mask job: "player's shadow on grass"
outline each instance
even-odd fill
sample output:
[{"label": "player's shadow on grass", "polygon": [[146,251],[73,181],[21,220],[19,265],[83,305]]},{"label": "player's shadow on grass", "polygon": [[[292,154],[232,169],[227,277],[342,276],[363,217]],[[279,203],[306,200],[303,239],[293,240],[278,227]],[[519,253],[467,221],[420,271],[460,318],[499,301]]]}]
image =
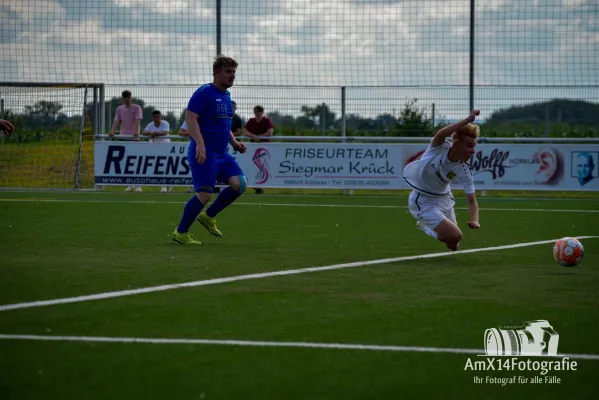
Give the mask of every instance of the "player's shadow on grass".
[{"label": "player's shadow on grass", "polygon": [[199,245],[183,245],[175,242],[171,240],[163,242],[156,244],[167,248],[174,247],[185,248],[196,249],[200,250],[207,247],[212,248],[217,247],[221,248],[238,247],[240,243],[233,243],[218,239],[207,239],[203,240],[199,238],[198,239],[203,243]]}]

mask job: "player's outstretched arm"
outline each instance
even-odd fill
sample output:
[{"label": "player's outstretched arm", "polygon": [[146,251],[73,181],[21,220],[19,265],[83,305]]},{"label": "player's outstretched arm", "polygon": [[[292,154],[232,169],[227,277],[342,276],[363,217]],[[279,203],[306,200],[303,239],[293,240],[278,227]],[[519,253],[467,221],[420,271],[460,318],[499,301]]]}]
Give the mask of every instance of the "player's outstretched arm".
[{"label": "player's outstretched arm", "polygon": [[445,141],[446,138],[450,136],[455,132],[461,127],[475,120],[476,116],[480,114],[480,110],[473,110],[467,118],[463,120],[453,124],[447,126],[438,131],[433,138],[431,142],[432,146],[435,147],[442,145]]},{"label": "player's outstretched arm", "polygon": [[14,127],[13,125],[10,121],[6,120],[0,119],[0,130],[1,130],[5,131],[7,135],[11,135],[14,131]]},{"label": "player's outstretched arm", "polygon": [[467,194],[468,207],[470,216],[470,220],[468,221],[468,225],[471,229],[475,229],[480,228],[479,219],[479,209],[476,197],[474,193],[470,194]]}]

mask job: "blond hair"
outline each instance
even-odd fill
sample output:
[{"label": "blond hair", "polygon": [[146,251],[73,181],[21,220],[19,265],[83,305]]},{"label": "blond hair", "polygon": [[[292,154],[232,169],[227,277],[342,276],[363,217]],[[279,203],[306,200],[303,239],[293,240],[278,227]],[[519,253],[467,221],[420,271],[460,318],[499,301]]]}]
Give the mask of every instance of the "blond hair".
[{"label": "blond hair", "polygon": [[480,132],[480,128],[477,124],[469,123],[462,126],[457,131],[452,134],[452,141],[457,141],[463,138],[470,138],[476,140],[479,136]]}]

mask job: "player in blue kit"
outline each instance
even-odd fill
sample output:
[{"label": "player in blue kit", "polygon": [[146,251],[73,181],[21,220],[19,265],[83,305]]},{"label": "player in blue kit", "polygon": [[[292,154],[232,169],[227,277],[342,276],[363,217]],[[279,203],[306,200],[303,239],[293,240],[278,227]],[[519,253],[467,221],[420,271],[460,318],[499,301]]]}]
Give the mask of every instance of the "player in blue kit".
[{"label": "player in blue kit", "polygon": [[[237,141],[231,130],[233,111],[229,88],[233,85],[238,64],[234,59],[221,55],[216,58],[213,65],[213,82],[201,86],[194,93],[188,103],[185,120],[190,138],[188,150],[188,160],[191,170],[193,183],[196,194],[186,203],[180,223],[172,235],[172,240],[181,244],[202,244],[187,232],[196,218],[212,235],[219,237],[224,236],[216,225],[215,216],[238,198],[246,190],[247,180],[237,162],[227,151],[228,143],[240,153],[246,153],[246,145]],[[220,192],[217,198],[207,209],[203,210],[212,197],[217,180],[223,182],[228,182],[229,186]]]}]

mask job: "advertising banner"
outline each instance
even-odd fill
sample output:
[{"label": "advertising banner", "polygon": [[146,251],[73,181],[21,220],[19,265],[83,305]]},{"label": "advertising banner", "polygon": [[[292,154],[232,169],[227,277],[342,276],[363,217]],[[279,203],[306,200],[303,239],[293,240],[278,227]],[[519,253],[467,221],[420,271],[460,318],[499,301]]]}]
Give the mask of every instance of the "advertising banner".
[{"label": "advertising banner", "polygon": [[[473,175],[475,188],[482,190],[516,190],[595,191],[599,190],[599,172],[597,166],[599,159],[599,145],[577,145],[569,144],[565,145],[547,144],[478,144],[475,153],[468,162]],[[402,145],[404,151],[403,158],[405,164],[419,157],[426,149],[426,144],[417,145],[416,144]]]},{"label": "advertising banner", "polygon": [[[248,151],[244,154],[240,154],[230,149],[231,154],[235,157],[248,179],[248,187],[301,188],[352,188],[401,189],[405,185],[401,173],[403,167],[399,146],[373,145],[315,144],[247,143]],[[191,174],[187,159],[187,142],[157,143],[131,143],[95,142],[95,184],[100,185],[187,185],[191,185]]]},{"label": "advertising banner", "polygon": [[249,186],[288,188],[332,188],[379,189],[402,189],[405,184],[402,178],[403,163],[400,156],[400,147],[396,145],[349,144],[281,143],[270,143],[266,144],[250,143],[246,155],[234,155],[247,175]]},{"label": "advertising banner", "polygon": [[[371,189],[409,189],[402,177],[403,168],[408,163],[420,157],[426,148],[426,144],[260,143],[246,143],[248,150],[244,155],[229,149],[247,176],[249,187],[282,188]],[[599,190],[599,145],[499,144],[479,144],[469,163],[474,177],[475,187],[479,190],[585,190],[594,191]],[[187,159],[188,142],[174,142],[168,143],[99,141],[95,143],[95,184],[100,185],[187,186],[192,185],[191,174]]]},{"label": "advertising banner", "polygon": [[125,142],[97,141],[94,147],[94,180],[96,185],[157,186],[192,186],[191,174],[187,159],[188,142],[157,143],[153,142]]}]

